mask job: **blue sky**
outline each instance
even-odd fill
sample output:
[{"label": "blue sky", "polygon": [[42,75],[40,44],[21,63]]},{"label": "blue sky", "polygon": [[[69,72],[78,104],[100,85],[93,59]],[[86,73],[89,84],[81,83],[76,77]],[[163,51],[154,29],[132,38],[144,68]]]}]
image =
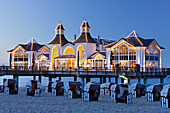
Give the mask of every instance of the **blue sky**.
[{"label": "blue sky", "polygon": [[169,58],[170,54],[170,34],[170,1],[168,0],[61,0],[31,0],[27,1],[21,0],[0,0],[0,57],[0,65],[7,64],[9,55],[7,52],[8,49],[14,48],[17,44],[22,43],[27,43],[31,38],[35,38],[39,43],[47,44],[48,42],[52,40],[55,34],[55,28],[61,19],[62,24],[64,25],[66,38],[70,41],[73,41],[74,35],[75,34],[78,36],[80,33],[80,26],[86,17],[91,27],[91,35],[96,38],[98,34],[103,38],[108,39],[117,40],[128,35],[132,30],[136,30],[136,31],[141,37],[148,38],[155,38],[160,45],[166,48],[162,53],[163,55],[163,67],[170,67],[170,62]]}]

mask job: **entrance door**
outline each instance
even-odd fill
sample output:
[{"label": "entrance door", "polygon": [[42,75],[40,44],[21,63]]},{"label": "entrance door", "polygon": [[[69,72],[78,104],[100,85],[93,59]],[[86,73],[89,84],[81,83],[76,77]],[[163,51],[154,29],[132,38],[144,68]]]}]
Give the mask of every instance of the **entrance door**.
[{"label": "entrance door", "polygon": [[96,60],[96,67],[98,68],[102,68],[103,62],[104,61]]},{"label": "entrance door", "polygon": [[63,66],[63,69],[67,69],[67,65],[66,61],[61,61],[61,70]]}]

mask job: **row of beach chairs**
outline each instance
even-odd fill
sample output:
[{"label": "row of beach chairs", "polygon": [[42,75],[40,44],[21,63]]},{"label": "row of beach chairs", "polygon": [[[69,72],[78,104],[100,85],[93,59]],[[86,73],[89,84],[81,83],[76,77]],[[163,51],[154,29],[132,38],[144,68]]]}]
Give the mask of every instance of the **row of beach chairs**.
[{"label": "row of beach chairs", "polygon": [[[83,101],[98,101],[99,97],[99,96],[106,95],[110,96],[114,103],[115,102],[122,102],[128,104],[132,103],[133,102],[133,98],[138,98],[142,96],[145,96],[145,85],[144,85],[140,83],[135,83],[130,85],[128,84],[115,84],[111,82],[101,84],[93,82],[90,82],[85,85],[83,93],[82,91],[80,82],[73,82],[69,81],[65,87],[65,90],[68,98],[72,99],[75,98],[83,98]],[[170,84],[166,85],[159,84],[155,84],[148,87],[147,88],[147,101],[161,101],[161,106],[164,108],[170,108]],[[64,95],[64,83],[60,81],[56,81],[54,82],[48,82],[46,85],[45,92],[50,92],[52,96]],[[27,83],[26,87],[26,91],[28,96],[40,96],[42,88],[42,86],[40,82],[36,80],[31,80]],[[16,81],[13,79],[4,79],[3,81],[3,85],[0,86],[0,90],[1,92],[5,92],[7,94],[18,94],[18,90],[16,87]]]}]

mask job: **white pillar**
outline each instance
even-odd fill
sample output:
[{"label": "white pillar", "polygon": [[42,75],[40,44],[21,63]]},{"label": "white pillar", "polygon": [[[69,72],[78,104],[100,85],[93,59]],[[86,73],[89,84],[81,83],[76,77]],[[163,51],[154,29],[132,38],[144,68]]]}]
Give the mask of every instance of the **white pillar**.
[{"label": "white pillar", "polygon": [[160,50],[159,53],[159,68],[162,68],[162,61],[161,54],[162,50]]},{"label": "white pillar", "polygon": [[71,60],[71,68],[72,66],[72,58]]},{"label": "white pillar", "polygon": [[110,60],[111,50],[112,49],[108,48],[106,50],[106,64],[109,69],[110,67]]}]

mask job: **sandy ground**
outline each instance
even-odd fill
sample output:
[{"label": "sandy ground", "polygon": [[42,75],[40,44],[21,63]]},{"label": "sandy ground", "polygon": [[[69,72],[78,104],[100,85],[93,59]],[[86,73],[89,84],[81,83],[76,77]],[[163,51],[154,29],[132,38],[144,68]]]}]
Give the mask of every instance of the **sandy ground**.
[{"label": "sandy ground", "polygon": [[7,95],[3,93],[0,93],[0,103],[1,101],[0,108],[0,112],[7,113],[17,113],[15,112],[24,113],[30,112],[33,113],[39,112],[43,113],[50,112],[50,113],[55,112],[64,113],[62,112],[71,113],[119,113],[117,112],[124,113],[139,113],[137,112],[144,113],[170,113],[170,107],[169,109],[161,108],[161,104],[159,100],[159,102],[147,102],[145,97],[134,99],[134,102],[131,104],[117,103],[113,103],[109,96],[100,96],[98,102],[92,101],[94,102],[85,102],[81,99],[67,99],[67,96],[60,96],[54,97],[49,93],[42,92],[41,97],[36,97],[26,96],[26,92],[19,92],[19,94],[17,95]]}]

